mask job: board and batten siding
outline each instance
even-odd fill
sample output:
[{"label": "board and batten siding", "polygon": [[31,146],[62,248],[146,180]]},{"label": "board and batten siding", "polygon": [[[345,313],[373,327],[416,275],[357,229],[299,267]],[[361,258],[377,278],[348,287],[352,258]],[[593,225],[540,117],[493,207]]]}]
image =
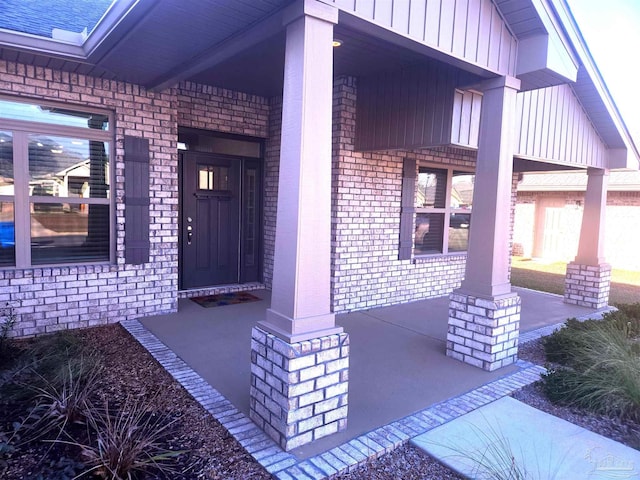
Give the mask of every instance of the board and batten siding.
[{"label": "board and batten siding", "polygon": [[436,61],[420,67],[396,71],[386,72],[372,76],[362,77],[358,80],[357,113],[355,144],[357,150],[366,151],[447,145],[451,144],[451,133],[453,102],[456,85],[461,81],[460,71],[450,66]]},{"label": "board and batten siding", "polygon": [[321,0],[355,16],[454,57],[498,74],[515,76],[517,56],[517,42],[492,0]]},{"label": "board and batten siding", "polygon": [[482,102],[482,94],[471,90],[466,91],[456,90],[454,96],[452,120],[451,139],[452,144],[458,146],[477,149],[478,145],[480,117]]},{"label": "board and batten siding", "polygon": [[595,129],[590,119],[569,85],[562,85],[518,93],[517,99],[518,116],[517,131],[517,143],[516,156],[529,159],[538,159],[567,164],[599,168],[607,168],[607,148]]}]

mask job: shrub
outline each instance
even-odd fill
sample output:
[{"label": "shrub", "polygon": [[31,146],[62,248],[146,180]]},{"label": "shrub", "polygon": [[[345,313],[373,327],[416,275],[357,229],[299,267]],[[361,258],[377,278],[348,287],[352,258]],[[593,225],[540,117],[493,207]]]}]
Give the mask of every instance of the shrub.
[{"label": "shrub", "polygon": [[122,407],[115,412],[111,412],[107,403],[104,408],[89,408],[86,413],[88,443],[71,442],[63,442],[80,447],[85,465],[89,467],[83,474],[91,473],[102,478],[117,480],[134,478],[134,474],[154,469],[165,471],[170,471],[169,461],[185,452],[162,449],[162,442],[168,435],[171,427],[177,419],[172,419],[167,415],[155,413],[151,410],[155,400],[149,400],[148,403],[137,401],[132,397],[128,397]]},{"label": "shrub", "polygon": [[631,417],[640,420],[640,344],[630,337],[621,316],[619,315],[601,322],[586,322],[581,326],[570,324],[556,335],[554,340],[544,346],[550,345],[556,350],[562,344],[568,349],[562,353],[553,349],[553,355],[546,358],[562,358],[565,367],[558,368],[543,376],[543,388],[551,400],[556,402],[583,407],[597,412],[620,417]]},{"label": "shrub", "polygon": [[41,438],[47,436],[50,432],[55,431],[57,439],[68,425],[83,420],[85,413],[90,407],[90,399],[96,389],[101,366],[95,357],[82,355],[76,359],[68,359],[62,367],[50,378],[46,378],[36,372],[33,373],[40,379],[41,386],[29,386],[36,395],[36,404],[30,413],[35,420],[29,427],[35,438]]}]

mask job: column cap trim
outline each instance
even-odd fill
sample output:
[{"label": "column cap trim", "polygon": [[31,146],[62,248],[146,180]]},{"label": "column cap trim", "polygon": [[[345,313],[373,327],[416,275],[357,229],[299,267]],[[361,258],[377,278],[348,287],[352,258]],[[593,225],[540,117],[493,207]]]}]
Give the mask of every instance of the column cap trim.
[{"label": "column cap trim", "polygon": [[464,88],[465,89],[469,89],[476,90],[480,92],[484,92],[490,90],[496,89],[507,88],[514,90],[519,91],[521,87],[521,80],[515,77],[509,76],[502,76],[483,81]]},{"label": "column cap trim", "polygon": [[308,16],[334,24],[338,24],[338,16],[339,10],[335,7],[313,0],[300,0],[283,10],[282,17],[282,23],[284,27],[304,16]]}]

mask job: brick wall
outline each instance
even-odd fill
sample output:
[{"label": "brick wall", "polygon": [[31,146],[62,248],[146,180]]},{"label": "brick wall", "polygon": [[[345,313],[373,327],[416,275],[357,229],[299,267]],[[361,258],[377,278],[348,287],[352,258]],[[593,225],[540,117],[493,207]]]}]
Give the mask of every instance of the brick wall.
[{"label": "brick wall", "polygon": [[265,147],[264,170],[264,192],[263,213],[264,217],[263,228],[263,236],[264,240],[263,247],[263,277],[265,285],[270,289],[272,283],[275,240],[279,171],[280,144],[282,116],[282,97],[271,98],[270,105],[270,110],[268,138]]},{"label": "brick wall", "polygon": [[186,127],[265,138],[268,136],[269,116],[269,100],[263,97],[190,82],[182,82],[177,89],[178,126]]},{"label": "brick wall", "polygon": [[[82,327],[176,310],[177,280],[177,223],[178,207],[176,94],[172,89],[161,92],[149,92],[139,86],[9,62],[0,61],[0,93],[37,100],[58,101],[83,107],[107,109],[115,112],[115,157],[112,161],[115,182],[111,193],[116,200],[116,264],[0,270],[0,302],[12,302],[19,316],[19,322],[14,333],[18,335],[31,335],[69,328]],[[150,148],[150,261],[143,265],[124,265],[124,184],[123,139],[125,135],[148,138]]]},{"label": "brick wall", "polygon": [[356,79],[346,77],[338,80],[334,88],[333,174],[332,183],[333,202],[332,209],[332,277],[333,307],[335,312],[350,311],[444,295],[459,286],[464,274],[466,254],[432,256],[402,261],[398,260],[400,210],[403,158],[408,157],[432,164],[453,165],[475,168],[475,153],[456,148],[444,148],[410,151],[358,152],[354,149],[356,88]]},{"label": "brick wall", "polygon": [[[178,275],[178,200],[177,125],[265,138],[269,133],[269,101],[265,98],[187,82],[162,92],[147,91],[140,86],[7,62],[0,62],[0,93],[38,101],[58,101],[73,106],[106,109],[115,112],[115,157],[112,161],[115,181],[112,194],[115,199],[116,264],[108,264],[0,270],[0,303],[10,302],[17,307],[19,322],[14,334],[23,336],[94,325],[173,311],[177,309]],[[150,261],[143,265],[124,265],[124,160],[123,139],[126,134],[148,138],[150,146]]]}]

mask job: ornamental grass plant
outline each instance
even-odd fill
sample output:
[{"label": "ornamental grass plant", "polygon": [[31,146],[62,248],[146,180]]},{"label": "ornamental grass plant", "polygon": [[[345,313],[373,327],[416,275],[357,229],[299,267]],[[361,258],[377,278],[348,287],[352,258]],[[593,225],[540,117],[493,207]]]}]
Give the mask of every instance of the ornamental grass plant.
[{"label": "ornamental grass plant", "polygon": [[543,376],[543,388],[549,399],[556,403],[576,406],[621,419],[630,418],[640,421],[640,304],[622,306],[619,311],[608,314],[600,321],[592,320],[581,322],[574,319],[568,321],[564,327],[545,339],[544,344],[549,372]]}]

